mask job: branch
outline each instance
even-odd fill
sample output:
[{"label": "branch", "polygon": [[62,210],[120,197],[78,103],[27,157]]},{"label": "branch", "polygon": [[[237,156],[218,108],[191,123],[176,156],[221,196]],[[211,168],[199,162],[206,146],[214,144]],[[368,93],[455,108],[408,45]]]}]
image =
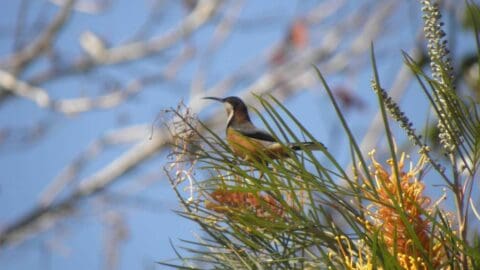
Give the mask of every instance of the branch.
[{"label": "branch", "polygon": [[23,240],[34,232],[42,231],[50,227],[59,217],[70,214],[78,202],[108,187],[113,183],[122,175],[136,167],[143,161],[157,153],[164,146],[169,143],[171,138],[168,133],[159,131],[158,135],[148,142],[143,141],[134,145],[131,149],[99,171],[86,179],[84,179],[73,193],[66,198],[50,205],[46,206],[38,206],[33,209],[23,217],[0,232],[0,246],[8,245]]},{"label": "branch", "polygon": [[[0,233],[0,247],[25,240],[31,233],[43,230],[54,224],[55,220],[71,212],[76,203],[107,188],[118,180],[120,176],[124,175],[155,155],[168,146],[172,138],[166,129],[158,129],[151,141],[142,141],[136,144],[115,160],[89,177],[80,181],[79,185],[72,193],[64,199],[46,206],[38,206],[25,216],[13,223]],[[323,44],[317,48],[307,50],[300,55],[293,57],[283,64],[266,72],[255,81],[241,91],[247,103],[251,103],[253,96],[249,93],[254,92],[260,95],[268,93],[272,93],[280,99],[284,99],[292,94],[297,93],[318,82],[311,68],[311,63],[323,62],[322,67],[331,72],[338,68],[344,68],[335,61],[328,61],[335,53],[342,39],[342,34],[345,29],[351,29],[358,26],[358,22],[353,21],[345,22],[339,26],[333,27],[324,35]],[[364,26],[375,30],[364,29],[364,31],[357,31],[359,38],[354,47],[342,53],[351,56],[362,53],[358,48],[368,48],[365,43],[369,44],[379,33],[377,27],[367,21]],[[222,96],[228,89],[225,82],[231,79],[227,78],[208,90],[205,94]],[[205,104],[198,96],[191,96],[188,106],[194,112],[199,112]],[[215,114],[205,122],[209,128],[214,129],[225,124]],[[371,16],[367,20],[378,20],[377,16]],[[351,36],[343,35],[343,39],[350,40]],[[383,14],[382,19],[389,17]]]},{"label": "branch", "polygon": [[51,101],[48,94],[44,89],[37,87],[32,86],[29,84],[16,78],[13,74],[2,70],[0,70],[0,88],[13,94],[22,97],[26,98],[36,103],[40,107],[45,108],[51,106]]},{"label": "branch", "polygon": [[164,51],[192,34],[212,18],[217,8],[221,1],[217,0],[200,0],[197,4],[194,10],[178,25],[172,30],[166,34],[152,39],[148,41],[133,42],[115,47],[98,51],[93,55],[79,58],[69,65],[59,68],[53,68],[35,75],[29,81],[35,85],[43,83],[50,80],[77,73],[83,73],[102,66],[119,64],[143,58]]},{"label": "branch", "polygon": [[134,125],[107,133],[106,135],[97,140],[92,143],[68,166],[47,186],[40,197],[39,203],[43,207],[51,205],[56,198],[67,186],[72,184],[73,181],[77,179],[79,173],[84,167],[101,153],[105,151],[110,147],[115,145],[136,143],[145,139],[147,132],[151,127],[148,125]]},{"label": "branch", "polygon": [[0,88],[10,92],[15,95],[28,99],[32,101],[42,108],[48,108],[67,115],[72,115],[96,109],[106,109],[114,107],[125,101],[130,97],[139,93],[146,85],[154,83],[161,80],[170,80],[178,69],[187,60],[193,56],[193,51],[187,48],[178,57],[173,59],[171,63],[165,67],[165,69],[158,73],[133,80],[123,89],[118,89],[107,94],[97,97],[86,97],[56,100],[52,100],[46,90],[39,87],[35,87],[25,82],[18,79],[8,72],[0,70]]},{"label": "branch", "polygon": [[8,61],[9,65],[13,70],[12,74],[17,74],[35,59],[49,49],[54,42],[56,37],[60,31],[65,25],[71,14],[72,8],[76,0],[68,0],[63,6],[52,21],[47,27],[40,35],[39,37],[27,46],[17,53],[10,57]]}]

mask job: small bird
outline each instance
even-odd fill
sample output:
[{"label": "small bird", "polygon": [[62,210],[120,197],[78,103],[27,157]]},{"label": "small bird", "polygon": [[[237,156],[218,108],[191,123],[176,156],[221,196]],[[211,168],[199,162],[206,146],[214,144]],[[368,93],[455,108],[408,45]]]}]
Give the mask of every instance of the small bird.
[{"label": "small bird", "polygon": [[266,131],[258,128],[254,126],[250,119],[247,107],[241,99],[234,96],[224,98],[210,97],[204,97],[204,99],[209,99],[218,101],[224,103],[228,117],[226,131],[226,135],[228,144],[234,154],[242,158],[246,161],[262,161],[267,157],[274,159],[284,158],[288,156],[287,150],[285,146],[295,150],[301,150],[305,149],[312,150],[321,150],[326,148],[323,145],[311,142],[293,143],[289,143],[284,146],[279,142],[270,134]]}]

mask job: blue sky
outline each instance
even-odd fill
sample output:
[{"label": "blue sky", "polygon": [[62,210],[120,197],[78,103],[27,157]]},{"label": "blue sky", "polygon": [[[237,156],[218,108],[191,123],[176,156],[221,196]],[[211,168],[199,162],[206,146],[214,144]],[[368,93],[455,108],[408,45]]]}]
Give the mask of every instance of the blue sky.
[{"label": "blue sky", "polygon": [[[102,253],[106,227],[105,214],[113,211],[120,214],[128,228],[128,237],[120,250],[120,269],[156,269],[155,261],[176,257],[168,241],[181,245],[180,239],[191,239],[199,233],[194,225],[174,213],[179,206],[163,173],[166,153],[162,153],[123,177],[111,190],[122,192],[137,179],[153,173],[160,180],[137,196],[112,208],[99,197],[88,199],[74,215],[62,221],[52,230],[19,245],[0,252],[1,269],[98,269],[103,267]],[[73,116],[66,116],[39,108],[33,102],[14,97],[0,105],[0,126],[20,130],[30,127],[41,121],[48,123],[47,133],[37,141],[25,144],[12,139],[0,145],[0,227],[21,216],[38,202],[39,195],[49,182],[93,141],[106,132],[120,127],[118,115],[127,115],[128,124],[152,123],[157,113],[162,109],[174,106],[182,99],[188,98],[190,81],[198,64],[197,58],[179,73],[180,84],[160,83],[147,86],[141,94],[114,109],[93,111]],[[248,1],[240,16],[246,22],[260,15],[273,18],[271,24],[245,28],[232,34],[224,45],[210,61],[207,86],[227,75],[283,38],[285,29],[294,18],[316,5],[319,1],[306,1],[302,4],[292,1]],[[136,1],[121,0],[112,2],[114,8],[101,15],[75,13],[66,31],[62,32],[57,44],[60,50],[74,56],[80,53],[78,38],[85,30],[93,31],[113,44],[127,42],[146,16],[153,1]],[[336,136],[341,130],[321,86],[315,87],[292,97],[285,104],[308,129],[338,155],[341,161],[348,163],[348,154],[343,153],[346,139]],[[401,20],[416,7],[406,4],[385,26],[385,35],[392,37],[377,44],[379,68],[383,84],[390,86],[402,61],[400,50],[410,48],[414,41],[411,34],[421,22]],[[373,93],[370,89],[371,69],[364,69],[347,74],[333,74],[327,78],[331,85],[354,89],[366,104],[365,110],[349,112],[348,119],[357,136],[363,134],[376,110]],[[101,86],[88,79],[91,74],[68,77],[42,85],[56,98],[74,97],[84,94],[96,94]],[[113,76],[120,82],[129,82],[131,76],[154,72],[164,64],[162,57],[155,57],[138,65],[99,69],[94,71],[99,76]],[[164,6],[162,23],[152,29],[152,34],[161,34],[169,29],[185,11],[178,5],[169,3]],[[408,91],[406,109],[420,124],[427,109],[419,91]],[[11,29],[16,23],[20,1],[6,1],[0,13],[0,29]],[[129,144],[105,152],[83,170],[79,178],[90,175],[127,149]],[[48,18],[58,9],[43,1],[34,1],[29,12],[36,15],[43,8]],[[213,27],[205,27],[190,41],[203,50]],[[0,57],[10,53],[12,48],[11,32],[6,31],[0,37]],[[25,77],[45,68],[45,62],[39,61],[25,73]],[[321,38],[321,34],[315,32],[309,41],[313,43]],[[465,41],[457,49],[472,47],[472,43]],[[364,67],[370,67],[368,55],[363,55]],[[336,20],[341,20],[346,13],[338,13]],[[166,52],[166,57],[175,53],[174,49]],[[353,9],[358,6],[352,2],[347,8]],[[148,144],[148,129],[144,137]]]}]

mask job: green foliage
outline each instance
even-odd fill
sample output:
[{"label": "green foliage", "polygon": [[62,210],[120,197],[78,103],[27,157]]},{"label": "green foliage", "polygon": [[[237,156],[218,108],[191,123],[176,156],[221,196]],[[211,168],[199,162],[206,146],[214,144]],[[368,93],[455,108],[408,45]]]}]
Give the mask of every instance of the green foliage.
[{"label": "green foliage", "polygon": [[[173,111],[178,125],[171,129],[176,142],[173,147],[172,161],[166,169],[183,210],[178,214],[198,224],[202,232],[196,241],[182,241],[186,256],[176,250],[178,257],[175,262],[160,262],[164,265],[185,269],[434,269],[442,268],[459,269],[475,269],[479,267],[480,257],[478,234],[470,242],[467,236],[473,232],[468,217],[477,209],[472,199],[473,187],[480,157],[480,131],[478,106],[467,97],[460,97],[456,90],[447,48],[444,42],[438,7],[430,1],[421,1],[424,8],[425,29],[429,50],[431,75],[424,71],[416,61],[405,53],[405,61],[417,78],[419,87],[424,93],[436,115],[439,140],[444,152],[432,151],[430,139],[418,135],[413,123],[381,85],[372,45],[373,90],[377,95],[391,158],[386,163],[376,161],[373,153],[362,153],[354,136],[324,77],[317,68],[317,73],[330,99],[349,144],[354,168],[344,168],[325,147],[320,152],[290,150],[286,143],[299,143],[305,140],[323,146],[280,101],[271,96],[257,97],[262,107],[262,114],[255,110],[265,127],[281,141],[289,157],[273,161],[266,154],[261,161],[247,162],[235,156],[221,137],[182,108]],[[417,164],[407,170],[408,157],[396,149],[388,115],[402,127],[419,154]],[[454,212],[445,211],[439,201],[428,198],[423,191],[435,182],[449,187],[444,196],[453,196],[456,206]],[[189,196],[184,196],[184,186],[191,191]],[[441,155],[447,155],[448,161],[442,162]]]},{"label": "green foliage", "polygon": [[467,9],[465,9],[463,15],[462,14],[463,22],[462,20],[463,27],[472,31],[477,32],[478,27],[480,20],[480,7],[477,5],[479,4],[471,3]]}]

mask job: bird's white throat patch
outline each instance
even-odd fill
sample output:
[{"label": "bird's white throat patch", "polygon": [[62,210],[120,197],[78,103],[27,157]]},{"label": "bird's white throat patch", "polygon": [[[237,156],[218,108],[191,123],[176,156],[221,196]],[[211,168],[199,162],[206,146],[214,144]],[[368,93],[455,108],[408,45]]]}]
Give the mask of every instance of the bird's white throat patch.
[{"label": "bird's white throat patch", "polygon": [[233,107],[230,103],[226,102],[225,104],[225,108],[228,116],[227,122],[227,126],[229,125],[232,120],[234,115],[234,111]]}]

